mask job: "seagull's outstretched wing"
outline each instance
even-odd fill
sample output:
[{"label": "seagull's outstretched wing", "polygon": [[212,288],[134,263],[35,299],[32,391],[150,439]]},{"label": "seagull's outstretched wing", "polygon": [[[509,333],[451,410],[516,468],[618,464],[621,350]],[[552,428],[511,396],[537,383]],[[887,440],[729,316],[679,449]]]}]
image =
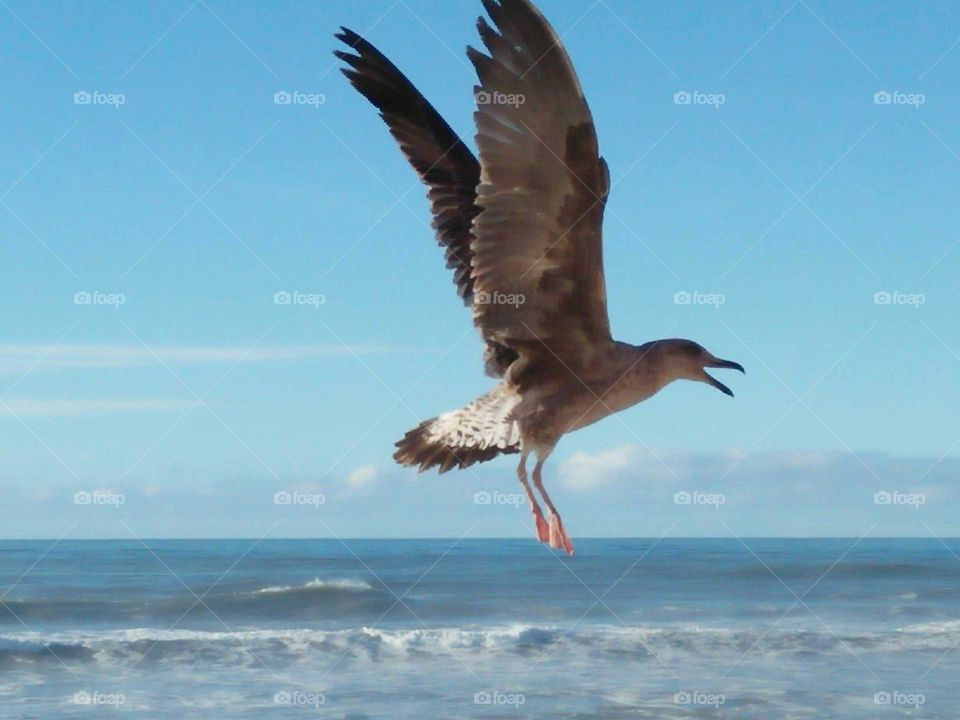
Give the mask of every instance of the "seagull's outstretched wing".
[{"label": "seagull's outstretched wing", "polygon": [[606,164],[600,157],[594,124],[571,63],[558,37],[544,18],[527,0],[482,0],[497,30],[480,17],[477,25],[489,56],[469,47],[468,54],[478,73],[476,125],[481,171],[477,203],[483,209],[473,223],[474,318],[486,340],[503,344],[526,358],[525,366],[559,361],[574,373],[589,364],[591,350],[611,341],[603,275],[601,227],[609,180]]},{"label": "seagull's outstretched wing", "polygon": [[341,70],[357,90],[375,106],[407,158],[427,186],[438,241],[445,249],[447,266],[454,271],[454,280],[459,294],[468,306],[473,300],[473,282],[470,276],[471,258],[471,222],[479,211],[475,203],[480,167],[475,157],[434,108],[405,76],[375,47],[356,33],[346,28],[335,36],[352,48],[356,54],[336,51],[335,55],[351,67]]},{"label": "seagull's outstretched wing", "polygon": [[[471,273],[473,252],[471,223],[480,211],[476,203],[477,189],[480,179],[480,166],[472,153],[433,107],[395,65],[371,44],[356,33],[346,28],[335,36],[350,47],[355,54],[337,51],[335,55],[351,67],[341,70],[357,90],[375,106],[407,158],[427,186],[438,242],[444,247],[447,266],[452,270],[458,293],[468,307],[473,304],[474,285]],[[485,356],[487,373],[495,377],[502,376],[517,353],[487,339]]]}]

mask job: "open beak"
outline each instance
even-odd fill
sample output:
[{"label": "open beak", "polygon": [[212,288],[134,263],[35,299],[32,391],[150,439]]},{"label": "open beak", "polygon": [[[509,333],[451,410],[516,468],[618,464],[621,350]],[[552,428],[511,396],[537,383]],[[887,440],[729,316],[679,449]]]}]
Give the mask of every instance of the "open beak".
[{"label": "open beak", "polygon": [[[718,359],[706,365],[707,367],[725,369],[733,369],[745,374],[745,369],[738,363],[731,361]],[[728,387],[711,376],[704,371],[704,375],[709,383],[728,396],[733,397],[734,393]]]}]

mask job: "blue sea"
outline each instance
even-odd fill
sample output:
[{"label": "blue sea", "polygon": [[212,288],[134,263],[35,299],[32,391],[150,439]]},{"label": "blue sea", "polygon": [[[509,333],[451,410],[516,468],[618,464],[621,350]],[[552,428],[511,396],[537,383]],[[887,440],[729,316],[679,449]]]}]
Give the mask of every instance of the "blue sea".
[{"label": "blue sea", "polygon": [[946,540],[577,539],[577,557],[558,555],[530,540],[236,540],[161,541],[0,541],[0,717],[7,718],[415,718],[948,718],[960,718],[960,541]]}]

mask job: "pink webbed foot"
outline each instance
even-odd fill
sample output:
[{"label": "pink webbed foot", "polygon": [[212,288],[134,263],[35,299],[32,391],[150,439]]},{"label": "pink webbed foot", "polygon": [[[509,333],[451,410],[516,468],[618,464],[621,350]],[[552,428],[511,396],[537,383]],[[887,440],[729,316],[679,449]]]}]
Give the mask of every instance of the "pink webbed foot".
[{"label": "pink webbed foot", "polygon": [[550,530],[538,505],[534,505],[532,509],[532,515],[534,520],[536,536],[539,542],[544,543],[550,542]]},{"label": "pink webbed foot", "polygon": [[574,550],[572,542],[564,530],[562,522],[559,516],[555,513],[551,513],[550,517],[549,532],[549,544],[551,548],[558,549],[563,549],[570,556],[574,556]]}]

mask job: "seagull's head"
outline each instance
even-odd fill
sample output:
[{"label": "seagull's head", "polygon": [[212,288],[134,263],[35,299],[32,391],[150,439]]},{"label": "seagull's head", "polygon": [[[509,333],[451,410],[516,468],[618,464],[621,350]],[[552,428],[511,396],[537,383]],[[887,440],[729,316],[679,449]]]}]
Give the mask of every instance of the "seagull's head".
[{"label": "seagull's head", "polygon": [[733,397],[733,392],[725,385],[707,373],[707,368],[732,369],[745,373],[743,366],[736,362],[720,359],[715,356],[699,344],[689,340],[674,339],[661,341],[667,366],[677,379],[684,379],[707,383],[729,396]]}]

